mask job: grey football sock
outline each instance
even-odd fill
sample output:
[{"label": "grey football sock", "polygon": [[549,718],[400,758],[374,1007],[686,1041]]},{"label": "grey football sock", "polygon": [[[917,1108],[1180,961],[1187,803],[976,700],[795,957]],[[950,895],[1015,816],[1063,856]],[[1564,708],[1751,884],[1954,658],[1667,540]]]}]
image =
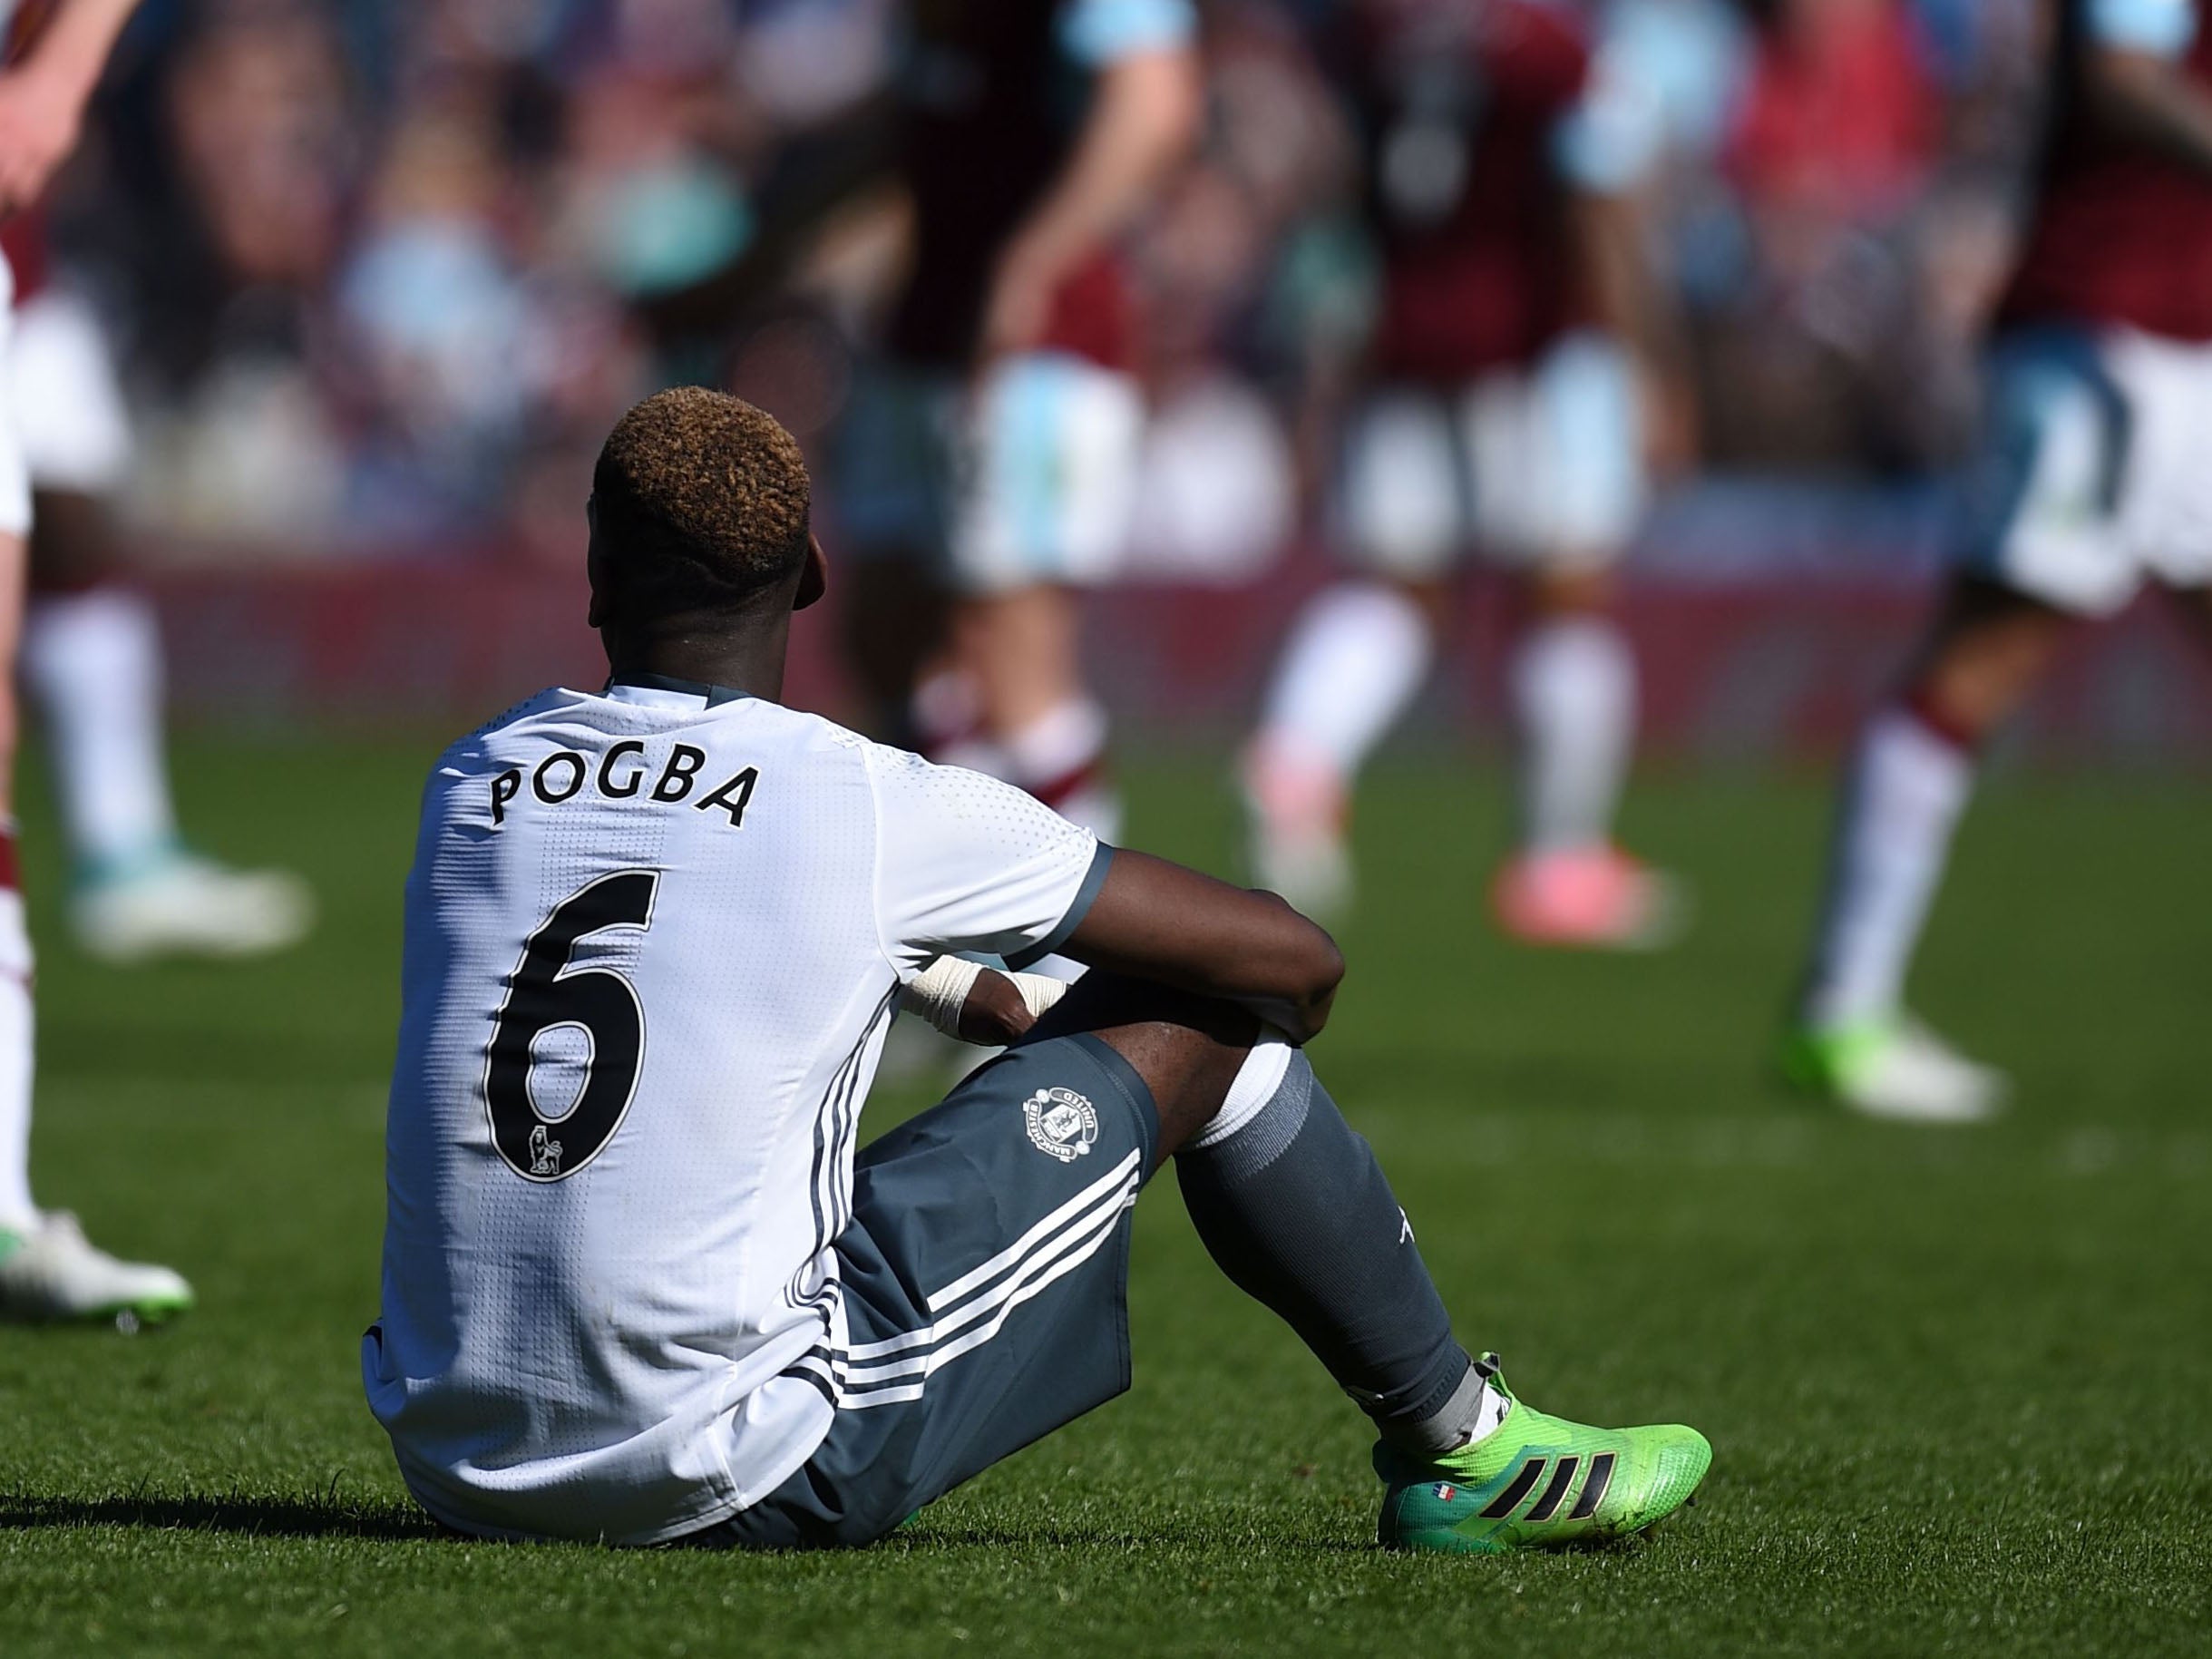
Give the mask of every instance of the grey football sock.
[{"label": "grey football sock", "polygon": [[1230,1280],[1285,1320],[1391,1441],[1420,1453],[1447,1451],[1466,1439],[1482,1404],[1485,1381],[1457,1342],[1404,1215],[1367,1143],[1351,1129],[1300,1052],[1267,1104],[1227,1137],[1209,1147],[1187,1147],[1174,1157],[1179,1187],[1202,1242]]}]

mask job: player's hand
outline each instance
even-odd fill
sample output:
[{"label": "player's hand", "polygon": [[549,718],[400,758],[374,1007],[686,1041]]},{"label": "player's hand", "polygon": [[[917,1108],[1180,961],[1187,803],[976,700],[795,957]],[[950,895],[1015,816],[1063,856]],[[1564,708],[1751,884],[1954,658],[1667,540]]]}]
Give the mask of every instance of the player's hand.
[{"label": "player's hand", "polygon": [[979,973],[960,1009],[956,1035],[963,1041],[985,1047],[1004,1047],[1023,1037],[1037,1022],[1038,1015],[1032,1011],[1014,981],[1005,974],[987,969]]},{"label": "player's hand", "polygon": [[77,142],[81,121],[81,102],[48,78],[25,71],[0,73],[0,218],[19,212],[34,203]]},{"label": "player's hand", "polygon": [[1023,1035],[1067,992],[1066,982],[1043,975],[993,971],[971,961],[948,956],[936,959],[901,989],[900,1005],[948,1035],[979,1046],[1006,1046]]}]

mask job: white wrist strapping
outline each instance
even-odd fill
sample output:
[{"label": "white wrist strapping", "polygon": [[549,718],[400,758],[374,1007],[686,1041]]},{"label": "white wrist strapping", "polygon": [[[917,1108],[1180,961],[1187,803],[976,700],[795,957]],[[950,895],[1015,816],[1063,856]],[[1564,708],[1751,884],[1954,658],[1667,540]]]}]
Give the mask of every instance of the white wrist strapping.
[{"label": "white wrist strapping", "polygon": [[[945,955],[935,960],[901,990],[901,1007],[921,1017],[945,1034],[958,1037],[960,1015],[967,999],[983,970],[981,964]],[[1067,989],[1066,982],[1039,975],[1000,970],[1014,985],[1032,1017],[1040,1017],[1058,1001]]]},{"label": "white wrist strapping", "polygon": [[979,964],[953,956],[940,956],[902,987],[900,999],[901,1008],[917,1014],[945,1034],[958,1037],[959,1019],[968,995],[983,970]]}]

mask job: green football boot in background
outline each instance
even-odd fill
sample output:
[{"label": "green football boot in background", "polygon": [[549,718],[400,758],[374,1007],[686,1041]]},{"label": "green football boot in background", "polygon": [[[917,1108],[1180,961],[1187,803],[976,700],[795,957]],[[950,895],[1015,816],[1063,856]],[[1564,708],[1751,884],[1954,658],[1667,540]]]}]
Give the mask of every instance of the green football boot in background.
[{"label": "green football boot in background", "polygon": [[1678,1424],[1605,1430],[1535,1411],[1505,1389],[1493,1353],[1476,1362],[1490,1381],[1511,1403],[1499,1427],[1477,1441],[1436,1459],[1416,1458],[1383,1443],[1375,1448],[1374,1467],[1387,1486],[1379,1524],[1379,1539],[1385,1547],[1412,1550],[1482,1554],[1601,1542],[1640,1533],[1688,1502],[1710,1465],[1711,1447],[1697,1430]]},{"label": "green football boot in background", "polygon": [[1988,1121],[2004,1109],[2011,1088],[2003,1073],[1972,1059],[1909,1013],[1892,1018],[1827,1029],[1798,1025],[1785,1033],[1778,1059],[1782,1077],[1795,1088],[1873,1118],[1929,1124],[1969,1124]]}]

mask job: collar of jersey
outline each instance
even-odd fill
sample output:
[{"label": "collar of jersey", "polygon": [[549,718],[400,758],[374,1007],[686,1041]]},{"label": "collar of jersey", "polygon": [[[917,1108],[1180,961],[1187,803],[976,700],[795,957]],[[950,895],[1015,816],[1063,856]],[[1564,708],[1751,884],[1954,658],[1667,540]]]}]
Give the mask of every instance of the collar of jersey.
[{"label": "collar of jersey", "polygon": [[604,689],[608,695],[621,688],[671,693],[703,698],[709,708],[749,698],[750,694],[733,688],[708,683],[644,672],[631,672],[618,679],[610,677]]}]

